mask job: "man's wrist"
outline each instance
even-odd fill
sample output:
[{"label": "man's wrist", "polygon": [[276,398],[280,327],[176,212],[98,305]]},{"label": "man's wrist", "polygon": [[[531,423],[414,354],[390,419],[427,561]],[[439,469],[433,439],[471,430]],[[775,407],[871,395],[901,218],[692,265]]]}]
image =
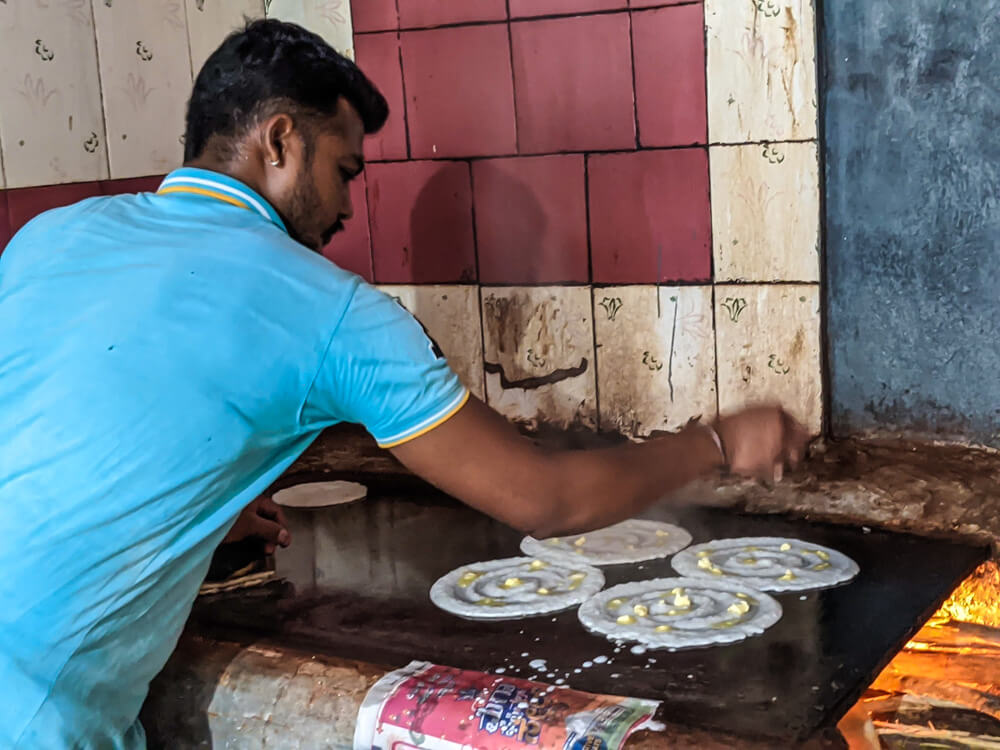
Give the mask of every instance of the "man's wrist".
[{"label": "man's wrist", "polygon": [[701,428],[708,436],[712,442],[718,459],[717,464],[720,467],[726,467],[728,463],[725,447],[719,434],[715,427],[710,424],[700,424]]}]

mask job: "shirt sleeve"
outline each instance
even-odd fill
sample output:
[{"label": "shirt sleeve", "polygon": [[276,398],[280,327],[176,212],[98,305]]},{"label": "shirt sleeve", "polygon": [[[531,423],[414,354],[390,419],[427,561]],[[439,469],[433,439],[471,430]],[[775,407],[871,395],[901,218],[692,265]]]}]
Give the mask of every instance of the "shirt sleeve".
[{"label": "shirt sleeve", "polygon": [[383,448],[397,446],[434,429],[459,411],[470,395],[448,365],[441,351],[419,322],[396,301],[367,284],[360,283],[332,339],[306,401],[302,417],[308,422],[346,421],[363,425]]}]

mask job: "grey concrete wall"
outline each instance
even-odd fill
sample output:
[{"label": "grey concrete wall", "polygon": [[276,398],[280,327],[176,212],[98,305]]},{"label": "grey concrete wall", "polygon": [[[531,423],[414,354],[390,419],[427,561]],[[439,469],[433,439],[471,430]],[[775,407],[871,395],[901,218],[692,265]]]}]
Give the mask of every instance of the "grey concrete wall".
[{"label": "grey concrete wall", "polygon": [[969,440],[1000,447],[1000,74],[1000,0],[824,0],[821,18],[823,122],[825,131],[827,327],[833,432],[898,431]]}]

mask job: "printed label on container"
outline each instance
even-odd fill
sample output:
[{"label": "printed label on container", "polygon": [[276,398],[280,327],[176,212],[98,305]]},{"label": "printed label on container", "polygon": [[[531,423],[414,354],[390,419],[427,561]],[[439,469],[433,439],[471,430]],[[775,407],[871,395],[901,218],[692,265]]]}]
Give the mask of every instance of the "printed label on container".
[{"label": "printed label on container", "polygon": [[519,748],[562,748],[566,750],[615,750],[622,747],[631,733],[640,729],[656,729],[652,718],[660,704],[656,701],[593,694],[510,677],[456,669],[423,662],[414,662],[385,676],[368,692],[359,712],[353,750],[515,750]]}]

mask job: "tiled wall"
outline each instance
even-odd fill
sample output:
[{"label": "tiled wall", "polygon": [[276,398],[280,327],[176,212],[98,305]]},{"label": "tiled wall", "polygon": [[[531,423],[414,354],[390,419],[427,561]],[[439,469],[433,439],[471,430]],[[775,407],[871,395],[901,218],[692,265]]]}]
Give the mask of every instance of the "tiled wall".
[{"label": "tiled wall", "polygon": [[301,22],[353,57],[349,0],[47,0],[12,0],[0,3],[0,252],[11,234],[42,210],[97,195],[154,188],[162,175],[180,164],[183,152],[184,116],[194,74],[223,37],[249,17],[275,16]]},{"label": "tiled wall", "polygon": [[640,437],[755,400],[781,398],[816,432],[821,427],[819,199],[814,14],[809,0],[508,0],[355,0],[353,14],[357,60],[387,94],[393,111],[386,129],[368,143],[369,170],[355,208],[368,218],[368,238],[358,228],[350,253],[354,268],[403,301],[429,327],[474,391],[514,420],[595,427]]},{"label": "tiled wall", "polygon": [[473,391],[513,419],[616,430],[638,437],[753,400],[780,397],[818,432],[821,421],[819,334],[819,200],[814,22],[811,0],[354,0],[352,13],[346,0],[113,0],[0,3],[0,144],[8,190],[0,195],[0,236],[44,208],[91,195],[153,184],[129,179],[165,172],[180,160],[182,119],[192,71],[243,14],[276,16],[303,22],[344,50],[354,49],[359,63],[387,95],[393,112],[385,129],[366,144],[369,169],[354,185],[356,218],[327,251],[328,256],[389,292],[422,319]]}]

